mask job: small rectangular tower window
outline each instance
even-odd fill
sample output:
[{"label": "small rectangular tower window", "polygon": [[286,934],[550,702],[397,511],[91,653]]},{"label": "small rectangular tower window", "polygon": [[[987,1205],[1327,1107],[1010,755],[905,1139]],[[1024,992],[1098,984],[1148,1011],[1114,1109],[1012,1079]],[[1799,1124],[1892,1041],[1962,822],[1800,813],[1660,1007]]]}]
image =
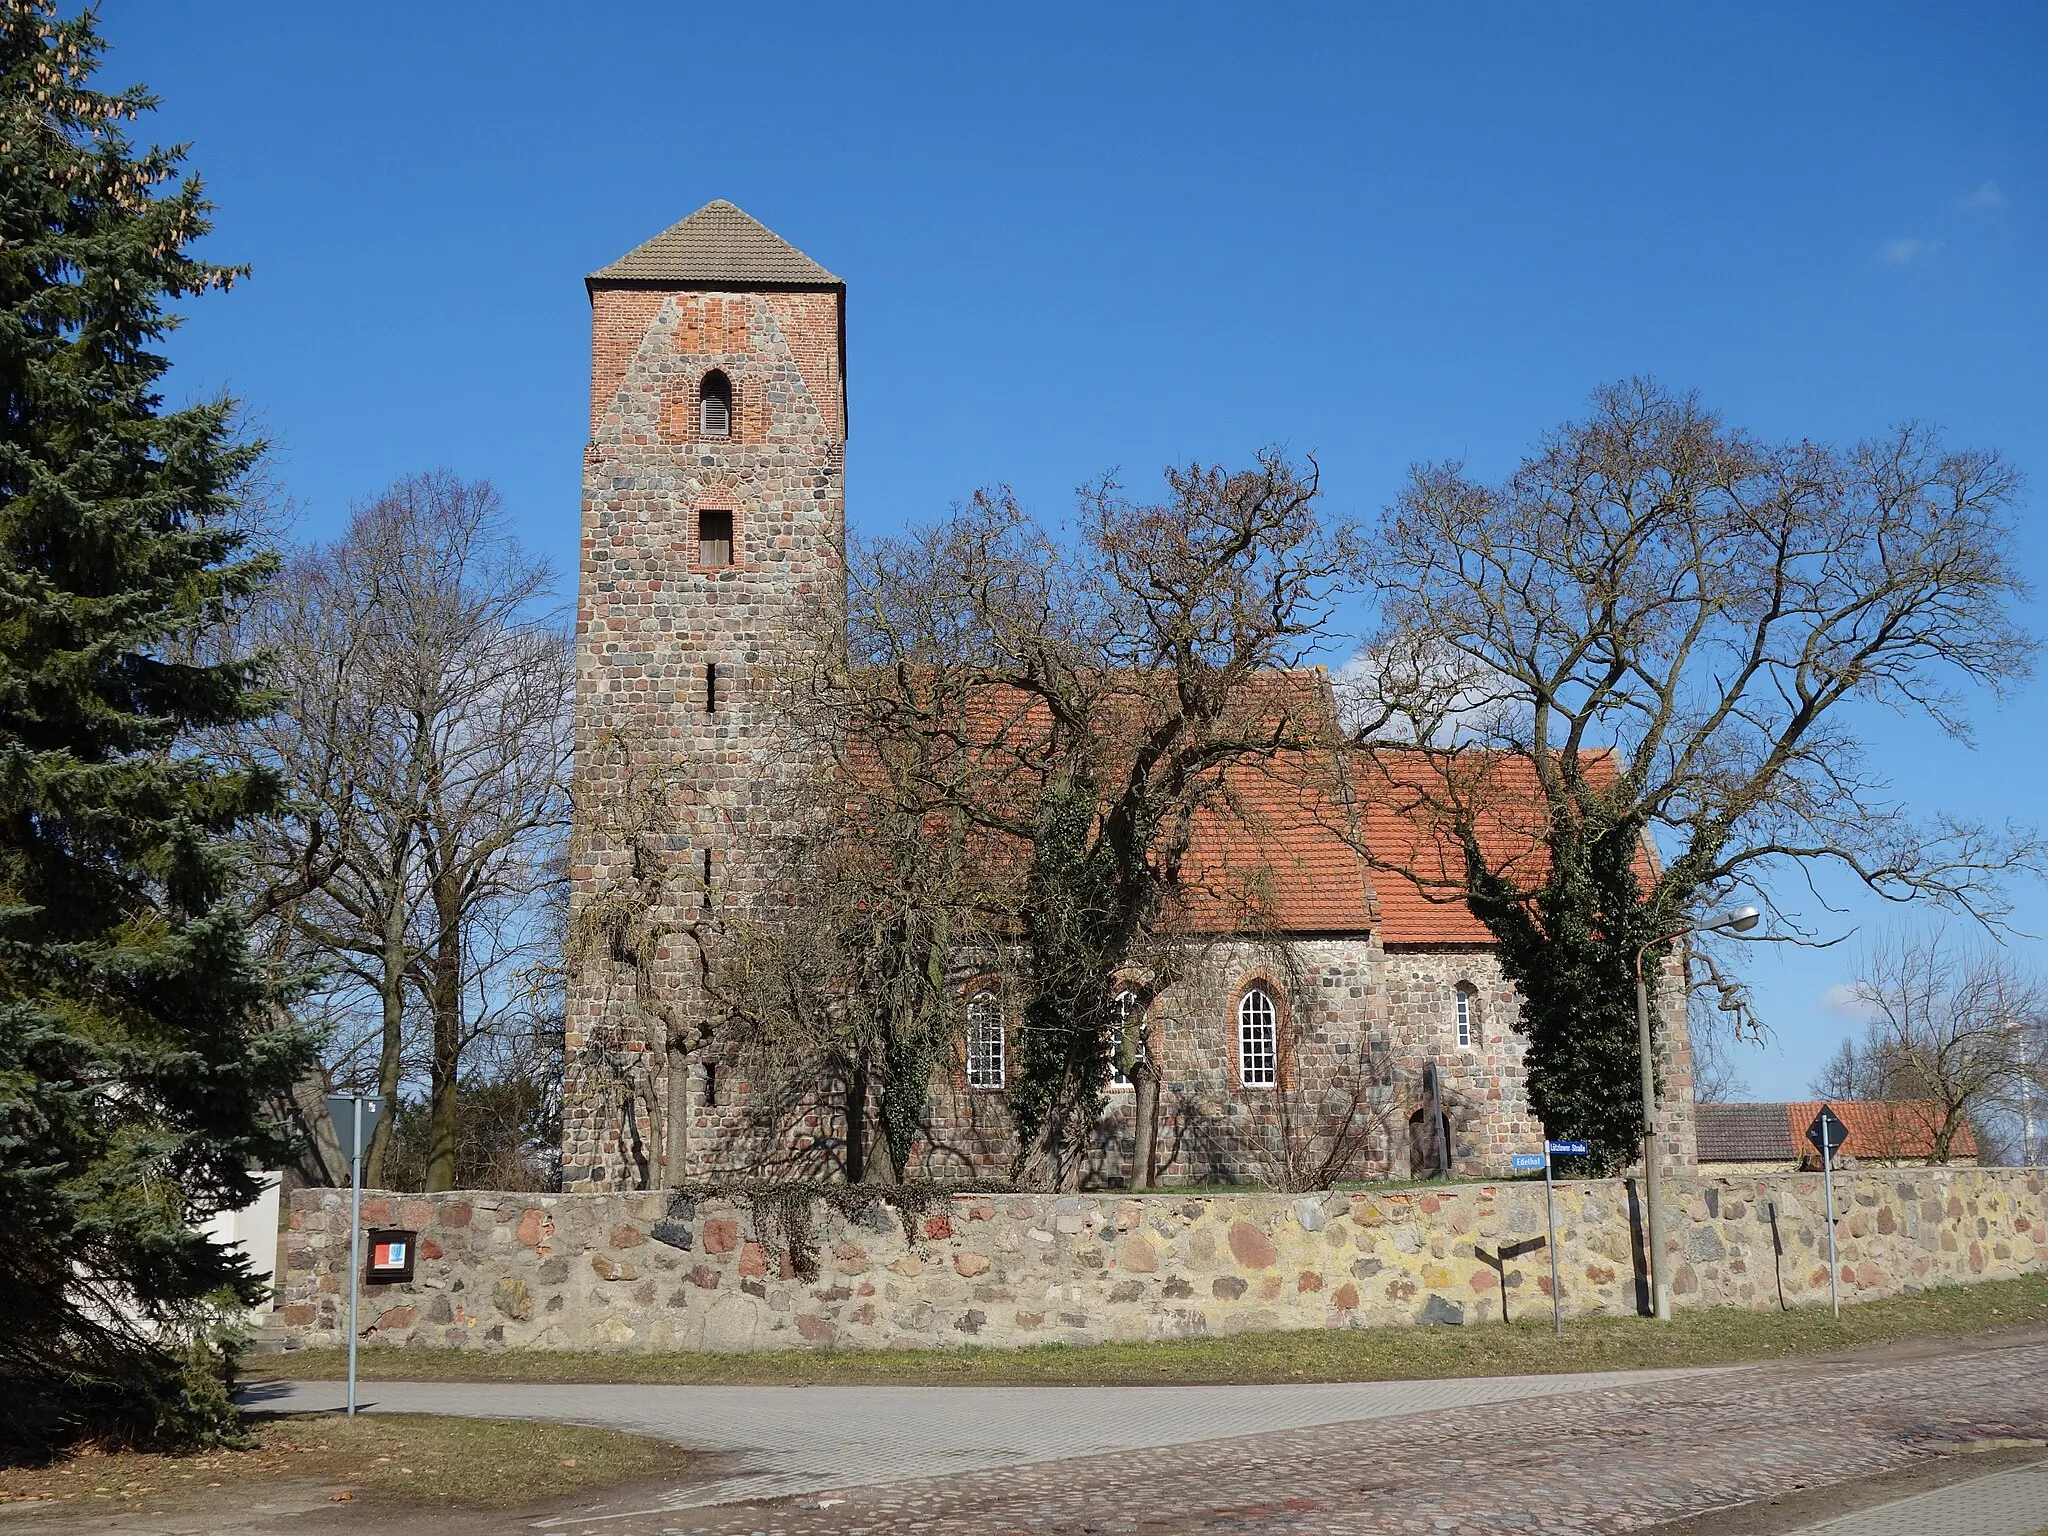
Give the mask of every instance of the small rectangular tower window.
[{"label": "small rectangular tower window", "polygon": [[698,513],[698,566],[704,569],[721,569],[731,566],[734,560],[734,516],[730,510],[704,509]]},{"label": "small rectangular tower window", "polygon": [[704,709],[708,713],[716,712],[718,704],[718,668],[715,662],[706,664],[705,677]]}]

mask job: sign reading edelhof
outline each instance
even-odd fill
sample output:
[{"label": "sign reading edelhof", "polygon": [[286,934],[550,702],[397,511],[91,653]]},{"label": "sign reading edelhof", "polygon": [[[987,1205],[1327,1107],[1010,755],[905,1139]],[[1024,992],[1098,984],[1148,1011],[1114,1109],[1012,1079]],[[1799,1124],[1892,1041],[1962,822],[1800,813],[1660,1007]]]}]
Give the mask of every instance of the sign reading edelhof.
[{"label": "sign reading edelhof", "polygon": [[1826,1157],[1830,1157],[1844,1146],[1849,1137],[1848,1128],[1829,1105],[1824,1104],[1807,1129],[1806,1136],[1810,1143]]},{"label": "sign reading edelhof", "polygon": [[1512,1166],[1515,1171],[1537,1171],[1545,1168],[1547,1160],[1543,1153],[1518,1153],[1512,1155]]}]

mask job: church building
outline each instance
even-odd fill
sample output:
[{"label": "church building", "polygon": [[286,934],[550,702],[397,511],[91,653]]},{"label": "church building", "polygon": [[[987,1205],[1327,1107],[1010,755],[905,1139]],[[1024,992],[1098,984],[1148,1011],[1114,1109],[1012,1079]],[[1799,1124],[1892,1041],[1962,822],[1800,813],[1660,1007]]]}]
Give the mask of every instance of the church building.
[{"label": "church building", "polygon": [[[720,1175],[843,1171],[843,1126],[822,1101],[765,1119],[717,1034],[691,932],[709,911],[743,907],[772,880],[759,862],[806,766],[779,730],[771,677],[819,642],[819,617],[843,613],[848,403],[844,281],[729,203],[713,202],[587,277],[593,324],[589,439],[583,477],[563,1186],[566,1190],[657,1188]],[[1334,774],[1247,770],[1236,797],[1255,819],[1198,838],[1192,888],[1221,890],[1234,874],[1257,874],[1263,898],[1256,932],[1228,902],[1191,903],[1188,962],[1169,986],[1126,994],[1161,1082],[1151,1173],[1159,1183],[1308,1182],[1449,1171],[1494,1175],[1543,1141],[1528,1105],[1515,1001],[1486,931],[1461,904],[1432,899],[1361,852],[1403,832],[1358,806],[1340,757]],[[962,1037],[938,1078],[918,1176],[1006,1175],[1016,1142],[1003,1104],[1022,1004],[1002,966],[962,966]],[[1694,1161],[1691,1059],[1675,968],[1659,988],[1660,1129],[1672,1164]],[[1132,1176],[1134,1093],[1112,1080],[1089,1177],[1113,1186]]]}]

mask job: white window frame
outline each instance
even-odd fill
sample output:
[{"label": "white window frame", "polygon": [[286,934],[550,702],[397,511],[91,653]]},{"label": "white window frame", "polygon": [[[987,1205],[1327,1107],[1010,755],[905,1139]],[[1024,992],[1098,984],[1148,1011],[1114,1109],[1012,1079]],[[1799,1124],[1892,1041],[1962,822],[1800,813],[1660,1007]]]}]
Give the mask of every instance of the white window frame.
[{"label": "white window frame", "polygon": [[1255,983],[1244,991],[1237,1006],[1236,1044],[1239,1086],[1248,1089],[1269,1089],[1278,1087],[1279,1002],[1264,983]]},{"label": "white window frame", "polygon": [[[1145,1005],[1141,996],[1135,989],[1123,988],[1113,998],[1119,1032],[1117,1047],[1112,1056],[1107,1086],[1114,1091],[1127,1091],[1133,1089],[1133,1082],[1120,1068],[1122,1031],[1134,1014],[1142,1017]],[[1141,1029],[1136,1053],[1141,1059],[1145,1048]]]},{"label": "white window frame", "polygon": [[1002,1090],[1006,1082],[1006,1047],[1001,1000],[993,990],[985,990],[976,994],[967,1004],[966,1057],[966,1075],[969,1088],[984,1091]]},{"label": "white window frame", "polygon": [[1455,1001],[1455,1037],[1457,1048],[1467,1050],[1476,1048],[1478,1035],[1476,1024],[1475,993],[1471,987],[1462,984],[1454,989]]}]

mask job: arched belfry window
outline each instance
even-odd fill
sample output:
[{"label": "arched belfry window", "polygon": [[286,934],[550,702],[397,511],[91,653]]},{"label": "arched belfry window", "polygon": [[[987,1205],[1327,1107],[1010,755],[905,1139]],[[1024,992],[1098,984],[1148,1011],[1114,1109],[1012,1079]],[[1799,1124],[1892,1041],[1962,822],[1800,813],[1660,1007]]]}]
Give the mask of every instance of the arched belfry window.
[{"label": "arched belfry window", "polygon": [[730,379],[723,371],[713,370],[704,375],[700,388],[699,413],[701,436],[707,439],[725,439],[731,436],[733,391]]}]

